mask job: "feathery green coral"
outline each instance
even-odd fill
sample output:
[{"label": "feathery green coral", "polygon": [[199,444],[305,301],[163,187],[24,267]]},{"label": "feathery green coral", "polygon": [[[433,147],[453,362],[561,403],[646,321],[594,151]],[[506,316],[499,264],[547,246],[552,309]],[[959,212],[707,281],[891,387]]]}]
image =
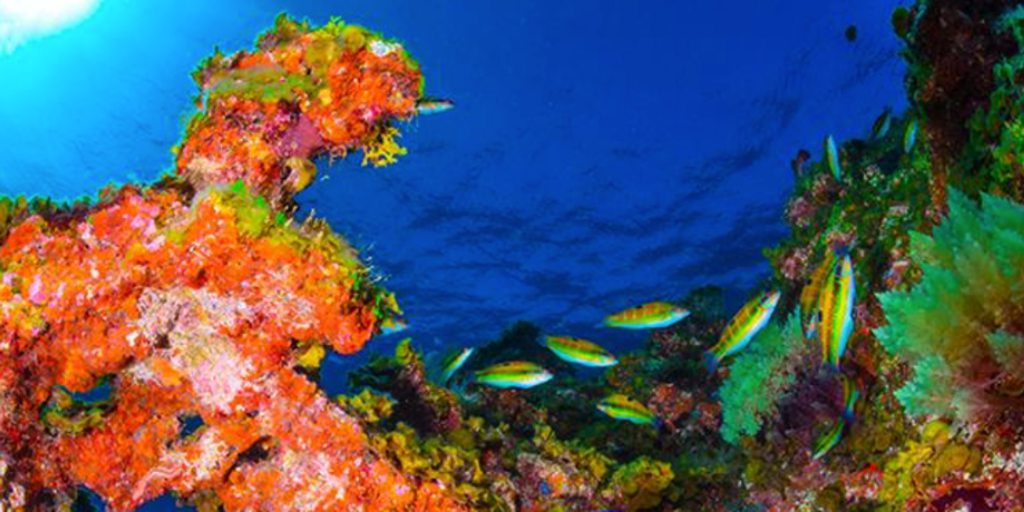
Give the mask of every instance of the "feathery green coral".
[{"label": "feathery green coral", "polygon": [[737,357],[730,367],[730,375],[721,388],[722,410],[721,436],[729,443],[736,444],[742,436],[755,436],[759,431],[763,421],[774,413],[776,402],[795,382],[795,374],[792,370],[793,356],[808,345],[801,332],[799,315],[791,315],[782,329],[776,323],[765,327],[746,350]]},{"label": "feathery green coral", "polygon": [[892,292],[879,295],[889,325],[876,330],[876,334],[888,352],[909,363],[913,369],[913,379],[896,393],[909,414],[921,416],[935,414],[953,417],[966,422],[985,420],[1015,404],[1020,406],[1021,373],[1019,369],[1024,362],[1024,273],[1024,206],[1005,199],[983,194],[981,207],[959,192],[950,190],[948,216],[929,236],[912,233],[912,260],[922,268],[921,282],[909,292]]}]

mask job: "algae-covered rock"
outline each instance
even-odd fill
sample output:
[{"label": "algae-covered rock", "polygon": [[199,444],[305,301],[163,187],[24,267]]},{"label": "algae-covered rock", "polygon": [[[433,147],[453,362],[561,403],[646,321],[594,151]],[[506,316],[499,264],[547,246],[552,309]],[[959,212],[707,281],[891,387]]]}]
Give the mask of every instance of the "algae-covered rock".
[{"label": "algae-covered rock", "polygon": [[607,500],[618,505],[629,511],[648,510],[658,506],[668,495],[669,490],[674,474],[669,464],[646,457],[642,457],[627,464],[618,467],[612,475],[603,493]]}]

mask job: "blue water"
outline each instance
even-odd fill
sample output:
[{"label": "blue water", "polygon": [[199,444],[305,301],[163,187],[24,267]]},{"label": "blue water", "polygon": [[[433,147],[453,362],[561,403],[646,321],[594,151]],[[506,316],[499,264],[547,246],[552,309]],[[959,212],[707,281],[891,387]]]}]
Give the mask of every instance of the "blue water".
[{"label": "blue water", "polygon": [[[153,178],[172,165],[169,149],[179,137],[194,89],[187,74],[216,44],[228,51],[244,48],[282,10],[323,23],[332,14],[401,39],[423,66],[429,93],[455,99],[458,107],[445,115],[421,118],[404,130],[409,156],[384,169],[361,168],[355,160],[320,170],[331,177],[298,197],[304,209],[312,208],[359,247],[403,303],[417,344],[429,348],[485,342],[518,318],[535,321],[548,330],[583,335],[612,346],[637,346],[643,337],[592,330],[602,315],[642,301],[679,298],[696,285],[719,284],[735,304],[768,273],[761,250],[783,236],[782,205],[793,180],[789,161],[801,147],[818,157],[824,136],[859,137],[884,107],[904,108],[899,44],[887,21],[896,1],[677,2],[592,0],[488,2],[470,0],[226,1],[105,0],[93,17],[66,32],[28,43],[0,60],[0,192],[72,197],[93,193],[104,183]],[[851,44],[842,35],[849,24],[858,26],[859,38]],[[169,499],[144,510],[168,510]]]}]

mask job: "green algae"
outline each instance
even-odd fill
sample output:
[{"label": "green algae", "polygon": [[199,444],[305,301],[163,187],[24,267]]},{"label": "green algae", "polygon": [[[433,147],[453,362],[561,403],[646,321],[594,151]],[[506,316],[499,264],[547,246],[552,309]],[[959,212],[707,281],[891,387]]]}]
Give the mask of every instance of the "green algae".
[{"label": "green algae", "polygon": [[271,103],[279,101],[287,101],[292,102],[297,100],[297,92],[301,92],[311,96],[319,87],[310,76],[291,73],[279,66],[273,65],[268,65],[233,70],[219,75],[211,81],[208,91],[208,98],[213,99],[232,96]]}]

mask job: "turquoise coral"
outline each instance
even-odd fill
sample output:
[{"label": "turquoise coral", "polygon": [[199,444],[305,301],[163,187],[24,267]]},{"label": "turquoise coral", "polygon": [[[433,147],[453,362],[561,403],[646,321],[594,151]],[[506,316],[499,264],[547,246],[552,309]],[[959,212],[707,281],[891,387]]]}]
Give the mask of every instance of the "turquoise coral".
[{"label": "turquoise coral", "polygon": [[747,351],[740,354],[730,367],[730,374],[720,390],[722,405],[722,424],[720,433],[728,443],[737,444],[741,437],[755,436],[759,432],[763,422],[775,414],[777,401],[795,384],[797,375],[795,365],[799,364],[801,352],[806,352],[811,345],[803,336],[799,315],[792,315],[783,328],[773,323],[759,333]]}]

